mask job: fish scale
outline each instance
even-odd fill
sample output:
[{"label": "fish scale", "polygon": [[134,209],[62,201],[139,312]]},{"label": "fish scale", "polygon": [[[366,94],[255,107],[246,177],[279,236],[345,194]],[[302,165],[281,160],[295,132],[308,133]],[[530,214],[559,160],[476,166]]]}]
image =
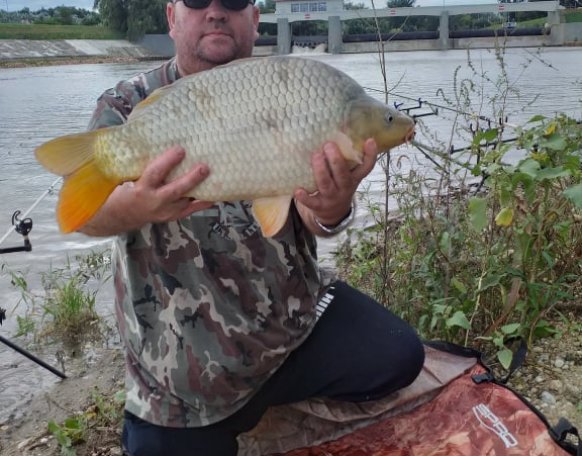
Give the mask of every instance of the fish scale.
[{"label": "fish scale", "polygon": [[[325,141],[336,141],[346,159],[355,165],[361,160],[363,144],[367,138],[373,137],[381,148],[394,147],[404,142],[414,128],[412,120],[367,95],[362,87],[341,71],[316,60],[291,57],[272,57],[244,60],[182,78],[173,84],[157,90],[135,107],[126,124],[97,131],[52,140],[37,149],[37,159],[50,170],[67,176],[64,187],[81,185],[95,174],[102,175],[110,191],[121,182],[138,179],[149,162],[171,146],[180,145],[186,150],[185,158],[168,177],[168,182],[190,170],[197,163],[207,163],[211,175],[185,196],[208,201],[252,200],[254,209],[260,203],[265,211],[285,212],[285,217],[278,216],[278,223],[285,219],[294,190],[301,187],[311,192],[317,190],[310,161],[313,153],[321,148]],[[63,202],[63,191],[59,207],[59,222],[64,230],[76,229],[83,220],[70,223],[62,221],[67,217],[82,218],[100,208],[77,209],[74,202]],[[74,143],[77,157],[66,163],[66,152]],[[274,234],[272,229],[265,229],[265,221],[258,218],[264,233]],[[64,193],[73,193],[72,187]],[[82,211],[83,216],[72,215]],[[90,205],[83,201],[79,205]]]}]

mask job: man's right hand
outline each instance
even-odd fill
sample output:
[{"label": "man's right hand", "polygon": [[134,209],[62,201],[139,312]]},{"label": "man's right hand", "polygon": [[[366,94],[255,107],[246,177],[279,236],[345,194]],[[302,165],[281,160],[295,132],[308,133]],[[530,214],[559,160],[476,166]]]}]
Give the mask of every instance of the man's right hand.
[{"label": "man's right hand", "polygon": [[119,234],[137,229],[148,223],[168,222],[184,218],[197,211],[211,207],[213,203],[204,201],[194,200],[183,196],[202,182],[209,174],[209,167],[204,164],[197,164],[190,171],[169,183],[165,182],[171,171],[178,166],[185,156],[185,152],[183,148],[176,146],[168,149],[161,155],[153,160],[145,169],[140,178],[134,182],[127,182],[117,187],[97,213],[79,231],[85,234],[93,236],[109,236]]}]

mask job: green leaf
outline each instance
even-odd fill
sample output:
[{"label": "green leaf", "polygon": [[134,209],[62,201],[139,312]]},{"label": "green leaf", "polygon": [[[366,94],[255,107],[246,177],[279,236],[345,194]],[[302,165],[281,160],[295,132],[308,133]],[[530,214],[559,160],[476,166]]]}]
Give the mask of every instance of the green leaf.
[{"label": "green leaf", "polygon": [[487,207],[487,203],[486,199],[482,198],[471,198],[469,201],[468,207],[470,222],[473,229],[477,232],[481,231],[487,227],[487,217],[486,213]]},{"label": "green leaf", "polygon": [[562,167],[557,167],[553,168],[545,168],[539,171],[536,177],[536,179],[540,181],[543,180],[547,180],[554,179],[562,177],[567,177],[571,175],[571,172],[568,170],[566,170]]},{"label": "green leaf", "polygon": [[492,274],[488,275],[482,280],[481,285],[479,292],[481,292],[489,288],[499,285],[502,276],[497,274]]},{"label": "green leaf", "polygon": [[554,326],[546,320],[542,319],[536,325],[534,329],[534,335],[539,338],[549,337],[552,336],[558,332],[555,326]]},{"label": "green leaf", "polygon": [[552,150],[559,151],[566,149],[567,144],[564,138],[558,134],[554,133],[545,140],[540,143],[540,146],[545,147]]},{"label": "green leaf", "polygon": [[530,176],[530,177],[535,178],[540,168],[540,164],[538,161],[531,159],[527,159],[520,163],[520,164],[518,168],[520,172]]},{"label": "green leaf", "polygon": [[126,391],[124,390],[120,390],[116,392],[114,396],[114,402],[118,403],[119,404],[125,403],[126,399]]},{"label": "green leaf", "polygon": [[465,286],[457,277],[453,277],[451,280],[451,283],[455,289],[464,294],[467,292],[467,288]]},{"label": "green leaf", "polygon": [[54,420],[50,420],[47,425],[49,432],[52,432],[50,433],[55,434],[60,431],[61,428],[60,427]]},{"label": "green leaf", "polygon": [[582,208],[582,183],[570,187],[563,191],[563,195],[569,200],[577,207]]},{"label": "green leaf", "polygon": [[546,119],[546,117],[542,115],[536,115],[529,119],[528,123],[533,123],[542,121]]},{"label": "green leaf", "polygon": [[505,348],[504,347],[504,339],[502,336],[498,335],[496,335],[493,339],[493,344],[501,349]]},{"label": "green leaf", "polygon": [[74,430],[81,429],[81,424],[79,419],[70,417],[65,419],[64,424],[66,428]]},{"label": "green leaf", "polygon": [[439,246],[442,252],[446,252],[449,250],[450,246],[450,234],[446,231],[442,233],[439,243]]},{"label": "green leaf", "polygon": [[497,139],[498,133],[498,129],[494,128],[488,130],[477,133],[474,138],[472,142],[474,146],[478,146],[482,141],[489,142],[493,141]]},{"label": "green leaf", "polygon": [[503,349],[497,353],[497,356],[501,364],[506,370],[510,367],[513,356],[513,354],[511,350],[507,349]]},{"label": "green leaf", "polygon": [[514,212],[512,208],[503,208],[498,214],[495,219],[495,221],[498,226],[507,227],[511,225],[513,221]]},{"label": "green leaf", "polygon": [[460,327],[464,329],[469,330],[471,326],[469,321],[465,315],[462,311],[457,311],[453,316],[446,320],[446,326],[450,328],[451,327]]},{"label": "green leaf", "polygon": [[482,135],[482,139],[489,142],[493,141],[497,139],[498,133],[498,128],[495,128],[484,131]]},{"label": "green leaf", "polygon": [[501,331],[506,335],[508,335],[513,334],[517,332],[521,326],[521,324],[519,323],[513,323],[500,327]]},{"label": "green leaf", "polygon": [[553,268],[555,266],[556,262],[554,258],[547,252],[543,250],[541,254],[546,264],[549,268]]}]

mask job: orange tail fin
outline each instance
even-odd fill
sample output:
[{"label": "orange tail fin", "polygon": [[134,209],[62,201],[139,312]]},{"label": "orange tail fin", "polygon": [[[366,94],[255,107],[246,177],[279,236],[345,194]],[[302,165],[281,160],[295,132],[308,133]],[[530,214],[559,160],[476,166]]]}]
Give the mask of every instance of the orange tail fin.
[{"label": "orange tail fin", "polygon": [[37,148],[35,152],[38,161],[51,172],[66,177],[61,191],[57,211],[57,217],[61,231],[68,233],[76,230],[86,223],[99,209],[107,199],[109,195],[120,182],[105,175],[97,165],[94,158],[95,141],[102,135],[107,133],[108,128],[75,135],[69,135],[51,140]]},{"label": "orange tail fin", "polygon": [[57,218],[61,231],[65,233],[69,233],[77,230],[93,217],[119,183],[106,177],[96,165],[94,160],[90,160],[71,175],[66,177],[60,192],[59,202],[57,208]]}]

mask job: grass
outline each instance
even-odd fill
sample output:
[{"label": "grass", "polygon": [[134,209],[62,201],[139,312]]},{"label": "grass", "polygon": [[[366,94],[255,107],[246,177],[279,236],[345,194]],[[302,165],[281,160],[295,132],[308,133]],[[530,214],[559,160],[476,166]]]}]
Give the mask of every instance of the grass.
[{"label": "grass", "polygon": [[10,24],[0,24],[0,39],[48,40],[65,39],[94,39],[98,40],[115,39],[124,39],[123,35],[101,26],[65,25],[27,24]]},{"label": "grass", "polygon": [[112,396],[104,395],[96,389],[92,392],[91,404],[84,410],[68,417],[60,424],[52,420],[48,421],[48,430],[55,438],[59,445],[61,456],[76,456],[78,445],[84,443],[89,447],[94,447],[106,440],[119,440],[122,425],[125,391],[119,391]]},{"label": "grass", "polygon": [[[544,17],[525,21],[521,21],[517,23],[517,27],[522,28],[526,28],[543,27],[547,22],[547,17]],[[569,23],[582,22],[582,11],[567,11],[564,15],[564,22]]]},{"label": "grass", "polygon": [[16,306],[23,305],[25,308],[22,316],[17,316],[18,336],[32,336],[33,341],[38,342],[45,339],[62,342],[66,346],[73,347],[90,340],[99,340],[103,338],[106,327],[105,323],[96,311],[96,296],[101,287],[110,277],[109,252],[92,252],[75,257],[75,265],[68,262],[62,268],[40,273],[43,291],[40,295],[30,290],[29,285],[22,272],[15,272],[3,267],[1,272],[10,275],[13,287],[20,291],[21,297]]},{"label": "grass", "polygon": [[523,21],[521,21],[517,23],[517,27],[520,28],[543,28],[547,21],[547,17],[544,17],[540,18]]},{"label": "grass", "polygon": [[582,22],[582,11],[573,11],[571,12],[566,12],[565,16],[565,20],[567,23]]}]

